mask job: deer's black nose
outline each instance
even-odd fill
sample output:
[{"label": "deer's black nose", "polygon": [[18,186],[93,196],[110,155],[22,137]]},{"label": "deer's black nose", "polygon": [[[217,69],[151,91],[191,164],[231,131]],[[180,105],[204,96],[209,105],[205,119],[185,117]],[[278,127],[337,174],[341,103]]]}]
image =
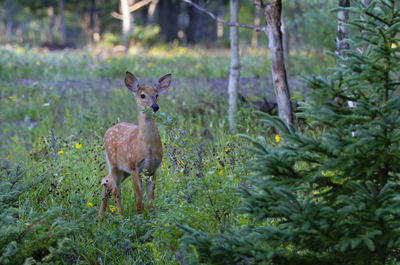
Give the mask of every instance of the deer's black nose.
[{"label": "deer's black nose", "polygon": [[159,110],[159,106],[157,104],[153,104],[152,107],[153,111],[156,112]]}]

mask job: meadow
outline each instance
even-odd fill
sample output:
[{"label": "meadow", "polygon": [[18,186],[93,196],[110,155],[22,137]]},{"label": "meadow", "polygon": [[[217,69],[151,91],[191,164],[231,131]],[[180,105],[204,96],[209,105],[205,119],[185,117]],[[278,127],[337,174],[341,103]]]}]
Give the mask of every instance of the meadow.
[{"label": "meadow", "polygon": [[[178,245],[182,234],[181,225],[189,224],[193,228],[212,233],[224,231],[224,227],[246,225],[249,221],[245,216],[236,214],[235,209],[240,202],[236,194],[237,187],[248,185],[248,159],[252,156],[245,148],[250,144],[238,134],[267,137],[269,146],[279,145],[279,138],[274,130],[259,121],[258,115],[251,102],[264,98],[275,100],[270,77],[270,60],[267,51],[263,49],[246,51],[241,58],[241,94],[246,97],[246,102],[241,102],[237,116],[238,131],[231,135],[227,121],[227,97],[226,86],[229,67],[229,53],[223,50],[208,51],[197,48],[192,49],[176,46],[162,46],[124,56],[97,56],[83,50],[55,52],[46,52],[24,47],[0,48],[0,163],[1,167],[0,206],[1,235],[0,244],[0,264],[112,264],[187,264],[186,255]],[[153,214],[149,214],[146,207],[143,215],[135,215],[135,196],[131,181],[125,181],[122,186],[122,215],[118,215],[112,201],[103,220],[97,218],[101,193],[100,180],[108,171],[103,152],[103,137],[106,129],[121,121],[137,123],[137,110],[134,98],[124,86],[123,77],[126,70],[133,72],[142,83],[151,84],[166,73],[172,73],[172,84],[168,91],[159,97],[160,110],[155,116],[163,143],[164,157],[158,172]],[[294,88],[293,95],[296,100],[301,100],[306,92],[297,79],[298,75],[323,74],[332,61],[323,55],[307,54],[292,54],[288,63],[288,75]]]}]

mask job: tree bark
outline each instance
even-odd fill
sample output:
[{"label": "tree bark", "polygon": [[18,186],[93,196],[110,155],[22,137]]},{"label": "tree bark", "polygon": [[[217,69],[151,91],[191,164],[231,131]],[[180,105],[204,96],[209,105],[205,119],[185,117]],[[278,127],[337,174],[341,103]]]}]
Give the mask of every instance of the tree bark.
[{"label": "tree bark", "polygon": [[64,2],[63,0],[59,0],[58,5],[59,3],[59,7],[60,25],[60,38],[61,44],[65,44],[67,40],[66,29],[65,25],[64,8]]},{"label": "tree bark", "polygon": [[[348,30],[344,25],[348,20],[348,12],[343,10],[339,10],[338,13],[337,33],[335,41],[336,49],[335,53],[341,57],[343,60],[344,58],[344,54],[343,56],[342,50],[346,50],[350,49],[350,45],[344,41],[348,38]],[[339,0],[339,7],[349,7],[350,5],[350,0]]]},{"label": "tree bark", "polygon": [[264,7],[264,14],[267,24],[266,33],[268,37],[271,60],[272,78],[278,106],[279,117],[288,125],[293,124],[294,118],[290,98],[290,93],[287,81],[286,69],[285,69],[283,48],[281,26],[281,11],[282,9],[281,0],[269,0],[267,4]]},{"label": "tree bark", "polygon": [[120,8],[122,16],[122,32],[125,50],[125,53],[127,53],[129,48],[129,34],[131,31],[131,15],[129,9],[129,0],[120,0]]},{"label": "tree bark", "polygon": [[289,45],[289,41],[287,31],[286,25],[284,17],[284,13],[282,9],[281,14],[281,25],[282,39],[283,45],[284,57],[287,61],[288,60],[290,51]]},{"label": "tree bark", "polygon": [[[237,99],[239,82],[240,72],[239,50],[238,39],[238,31],[237,27],[230,26],[230,31],[230,63],[230,67],[228,87],[229,101],[228,118],[230,127],[230,131],[233,132],[236,126],[235,122],[235,118],[237,110]],[[234,23],[238,21],[238,13],[239,5],[238,0],[230,0],[230,22]]]}]

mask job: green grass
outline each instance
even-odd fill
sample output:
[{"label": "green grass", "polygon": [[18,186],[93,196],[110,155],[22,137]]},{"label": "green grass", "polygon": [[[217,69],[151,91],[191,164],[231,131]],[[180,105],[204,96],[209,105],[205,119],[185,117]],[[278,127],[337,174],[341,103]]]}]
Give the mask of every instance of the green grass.
[{"label": "green grass", "polygon": [[[49,263],[61,261],[70,264],[173,264],[182,262],[184,255],[178,248],[178,240],[181,234],[176,224],[187,224],[204,231],[221,231],[225,225],[247,222],[246,218],[236,216],[234,209],[239,203],[235,193],[236,186],[246,185],[247,172],[246,163],[250,155],[245,149],[247,142],[229,133],[227,121],[227,99],[211,87],[201,87],[201,80],[212,78],[227,78],[229,59],[226,52],[209,54],[205,51],[176,47],[171,49],[154,49],[143,55],[103,59],[95,58],[84,52],[69,52],[41,54],[31,50],[0,50],[0,75],[1,79],[0,102],[0,149],[2,194],[18,186],[11,183],[21,183],[20,192],[14,204],[4,204],[14,219],[10,222],[17,232],[9,234],[9,240],[0,241],[0,250],[6,250],[9,260],[4,256],[0,258],[0,263],[12,264],[12,260],[24,260],[29,258]],[[160,109],[157,118],[164,149],[164,158],[158,173],[153,214],[149,215],[146,210],[143,216],[135,216],[135,197],[131,181],[126,181],[122,187],[122,216],[118,216],[108,208],[104,221],[99,221],[97,217],[101,189],[100,180],[108,172],[103,153],[102,138],[107,128],[120,121],[136,123],[137,110],[135,100],[128,90],[122,87],[124,73],[127,69],[133,71],[139,80],[154,81],[169,71],[180,81],[160,97]],[[274,134],[257,121],[257,116],[250,107],[240,106],[238,114],[238,132],[252,135],[270,135],[270,144],[274,145]],[[242,77],[269,76],[269,57],[254,53],[242,58]],[[0,226],[6,231],[9,224],[7,215],[0,215]],[[121,83],[105,82],[108,78],[116,79]],[[49,237],[49,232],[45,223],[49,224],[53,237]],[[19,173],[14,169],[19,166]]]}]

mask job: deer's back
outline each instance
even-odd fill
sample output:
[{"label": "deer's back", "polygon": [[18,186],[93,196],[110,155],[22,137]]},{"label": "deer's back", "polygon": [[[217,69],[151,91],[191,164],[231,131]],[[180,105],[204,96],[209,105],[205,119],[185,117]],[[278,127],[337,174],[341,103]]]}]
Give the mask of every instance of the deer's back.
[{"label": "deer's back", "polygon": [[133,154],[136,143],[136,139],[138,134],[138,126],[130,123],[122,122],[108,129],[105,134],[104,139],[104,145],[110,165],[117,168],[121,171],[130,172],[132,169],[132,164],[137,163]]}]

